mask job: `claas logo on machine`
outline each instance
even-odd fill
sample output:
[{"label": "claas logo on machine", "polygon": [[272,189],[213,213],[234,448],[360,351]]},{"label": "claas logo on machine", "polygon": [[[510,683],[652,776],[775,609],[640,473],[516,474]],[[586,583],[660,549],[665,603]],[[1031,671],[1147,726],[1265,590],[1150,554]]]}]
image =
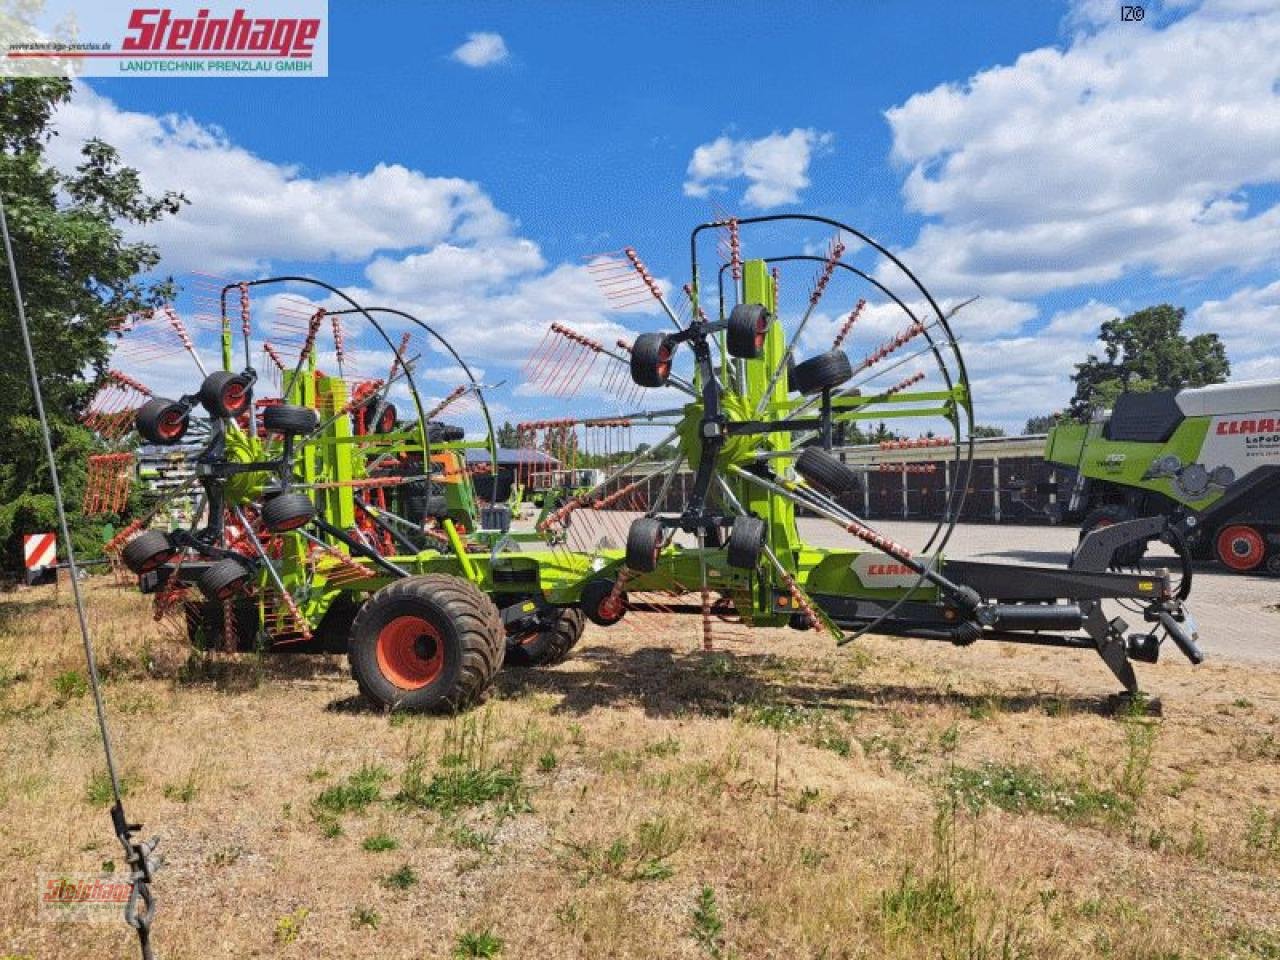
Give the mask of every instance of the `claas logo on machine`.
[{"label": "claas logo on machine", "polygon": [[1217,424],[1216,431],[1217,435],[1240,435],[1271,434],[1280,433],[1280,420],[1270,417],[1255,419],[1222,420]]},{"label": "claas logo on machine", "polygon": [[870,576],[899,576],[911,574],[914,572],[911,567],[900,563],[879,563],[868,566],[866,573]]}]

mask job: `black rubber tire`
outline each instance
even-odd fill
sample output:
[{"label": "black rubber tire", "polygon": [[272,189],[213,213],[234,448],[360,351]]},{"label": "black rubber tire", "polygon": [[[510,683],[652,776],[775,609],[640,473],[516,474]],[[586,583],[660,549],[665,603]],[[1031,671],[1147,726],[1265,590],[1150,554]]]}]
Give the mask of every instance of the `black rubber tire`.
[{"label": "black rubber tire", "polygon": [[754,359],[761,355],[772,318],[764,305],[744,303],[736,305],[732,310],[727,321],[726,334],[726,348],[731,356],[744,359]]},{"label": "black rubber tire", "polygon": [[[446,711],[461,710],[482,698],[503,663],[506,635],[497,609],[488,596],[467,580],[445,574],[429,574],[401,579],[379,590],[362,606],[352,625],[348,656],[354,678],[363,696],[383,708]],[[437,674],[425,685],[409,688],[399,685],[381,669],[379,654],[379,639],[385,627],[401,617],[421,619],[438,633],[439,655],[442,661]]]},{"label": "black rubber tire", "polygon": [[616,610],[603,609],[602,605],[606,599],[612,595],[615,581],[601,578],[589,581],[583,588],[579,600],[579,608],[588,620],[600,626],[608,627],[617,623],[624,617],[627,610],[625,592],[622,596],[621,601]]},{"label": "black rubber tire", "polygon": [[767,532],[767,524],[763,519],[753,516],[739,516],[734,519],[726,548],[726,560],[730,566],[744,570],[755,570],[760,561]]},{"label": "black rubber tire", "polygon": [[306,494],[295,492],[287,492],[278,494],[265,502],[261,512],[262,523],[271,533],[282,533],[299,528],[310,522],[315,517],[315,506]]},{"label": "black rubber tire", "polygon": [[218,418],[232,418],[240,416],[252,409],[252,383],[248,376],[227,371],[215,371],[207,376],[201,386],[198,395],[201,403],[211,416]]},{"label": "black rubber tire", "polygon": [[823,449],[815,447],[805,448],[794,463],[796,472],[810,484],[833,497],[858,489],[860,485],[860,480],[857,474],[845,464]]},{"label": "black rubber tire", "polygon": [[186,433],[189,426],[189,410],[185,405],[163,398],[151,398],[139,408],[135,417],[134,425],[139,434],[149,443],[159,445],[171,445],[180,441]]},{"label": "black rubber tire", "polygon": [[121,559],[129,570],[137,576],[156,569],[172,556],[175,551],[167,535],[162,531],[150,529],[143,531],[127,543],[121,551]]},{"label": "black rubber tire", "polygon": [[655,388],[665,386],[669,379],[676,346],[670,342],[670,337],[661,333],[644,333],[637,337],[632,347],[630,361],[630,370],[633,381],[640,386]]},{"label": "black rubber tire", "polygon": [[449,512],[447,499],[440,495],[433,495],[429,496],[419,493],[414,493],[405,498],[406,519],[419,524],[426,518],[442,519],[448,516]]},{"label": "black rubber tire", "polygon": [[628,568],[638,573],[650,573],[656,569],[658,557],[664,540],[662,524],[657,518],[641,517],[632,522],[628,532],[625,561]]},{"label": "black rubber tire", "polygon": [[580,638],[585,627],[585,616],[579,609],[561,608],[551,623],[544,625],[541,630],[519,637],[507,638],[505,665],[521,667],[550,666],[563,662]]},{"label": "black rubber tire", "polygon": [[230,598],[240,591],[250,578],[250,570],[241,562],[233,558],[225,558],[212,564],[200,575],[197,585],[208,600],[220,602]]},{"label": "black rubber tire", "polygon": [[791,387],[805,396],[818,394],[825,389],[832,389],[845,383],[854,376],[847,354],[842,350],[835,349],[815,356],[796,364],[792,372]]},{"label": "black rubber tire", "polygon": [[265,430],[269,433],[289,435],[308,435],[319,426],[319,416],[316,410],[309,407],[289,404],[277,404],[263,408],[262,421]]},{"label": "black rubber tire", "polygon": [[[1086,535],[1096,529],[1136,519],[1135,513],[1129,507],[1119,504],[1105,504],[1088,512],[1082,522],[1078,540],[1083,540]],[[1112,567],[1134,567],[1139,564],[1145,552],[1145,543],[1135,543],[1117,550],[1112,556]]]},{"label": "black rubber tire", "polygon": [[443,443],[460,441],[464,439],[466,433],[462,427],[436,421],[428,422],[427,429],[428,440],[432,443]]},{"label": "black rubber tire", "polygon": [[370,420],[370,432],[381,434],[389,433],[395,430],[398,422],[398,411],[394,404],[384,401],[377,406]]}]

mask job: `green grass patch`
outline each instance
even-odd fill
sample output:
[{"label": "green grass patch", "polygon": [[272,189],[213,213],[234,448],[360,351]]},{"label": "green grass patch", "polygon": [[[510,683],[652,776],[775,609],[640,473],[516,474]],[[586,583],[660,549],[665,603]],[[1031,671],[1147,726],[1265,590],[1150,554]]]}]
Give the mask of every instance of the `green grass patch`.
[{"label": "green grass patch", "polygon": [[366,763],[342,782],[325,788],[312,803],[318,812],[333,815],[362,811],[381,798],[381,785],[390,779],[390,775],[383,767]]},{"label": "green grass patch", "polygon": [[1099,788],[1083,783],[1051,778],[1034,768],[1026,765],[985,764],[977,768],[953,767],[946,787],[954,798],[973,813],[989,805],[1014,813],[1034,813],[1052,816],[1065,822],[1110,821],[1128,819],[1134,813],[1134,800],[1114,790]]},{"label": "green grass patch", "polygon": [[397,870],[383,877],[381,882],[384,887],[395,890],[408,890],[419,882],[418,876],[409,864],[405,864]]},{"label": "green grass patch", "polygon": [[522,778],[517,771],[499,767],[472,768],[448,767],[428,777],[422,768],[423,764],[415,760],[408,765],[402,778],[401,788],[395,799],[404,804],[437,811],[447,815],[463,808],[478,806],[493,801],[501,801],[515,808],[524,806]]},{"label": "green grass patch", "polygon": [[362,849],[368,852],[384,852],[394,850],[398,848],[398,840],[385,833],[379,833],[368,836],[362,841]]},{"label": "green grass patch", "polygon": [[488,929],[476,932],[470,931],[461,933],[456,940],[452,956],[456,960],[472,960],[472,958],[492,958],[500,956],[503,948],[503,941]]}]

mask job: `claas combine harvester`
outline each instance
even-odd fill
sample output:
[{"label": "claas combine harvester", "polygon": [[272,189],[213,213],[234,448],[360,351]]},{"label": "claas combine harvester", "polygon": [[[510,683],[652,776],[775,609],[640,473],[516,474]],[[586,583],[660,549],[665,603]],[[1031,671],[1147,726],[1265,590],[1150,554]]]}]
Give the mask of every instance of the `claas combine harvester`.
[{"label": "claas combine harvester", "polygon": [[[147,329],[179,341],[201,375],[177,400],[157,397],[129,374],[113,373],[89,420],[114,446],[98,456],[99,488],[128,468],[133,429],[149,444],[189,448],[191,472],[108,545],[156,603],[157,617],[181,624],[193,640],[212,646],[341,644],[362,693],[387,708],[460,708],[482,695],[503,663],[552,664],[568,654],[588,620],[607,627],[629,616],[701,616],[708,642],[718,622],[809,630],[846,642],[868,632],[965,644],[989,640],[1095,650],[1129,695],[1139,690],[1131,660],[1155,661],[1166,636],[1194,663],[1202,660],[1181,582],[1164,569],[1113,572],[1112,556],[1128,544],[1163,538],[1186,554],[1160,517],[1118,523],[1087,536],[1066,568],[943,558],[965,495],[973,414],[968,379],[949,318],[905,265],[856,229],[818,216],[790,215],[716,220],[692,231],[690,279],[681,296],[668,294],[632,249],[591,257],[587,266],[618,310],[645,308],[667,328],[609,346],[556,323],[525,369],[543,395],[568,397],[581,387],[639,408],[520,424],[520,445],[551,454],[563,470],[601,434],[614,438],[603,475],[527,524],[510,523],[482,384],[434,328],[404,312],[361,306],[340,290],[308,278],[282,277],[219,285],[207,333],[193,331],[170,310],[122,324],[121,347]],[[920,442],[952,462],[946,512],[917,546],[897,543],[850,509],[864,476],[837,455],[849,429],[872,420],[922,427]],[[287,351],[249,301],[312,288]],[[353,375],[345,340],[383,348],[387,373],[374,379]],[[453,355],[460,373],[451,391],[426,382],[422,356],[428,349]],[[833,523],[848,546],[823,549],[800,539],[798,513]],[[472,440],[442,420],[466,401],[477,405],[488,434]],[[188,524],[165,530],[166,507],[185,495],[197,498]],[[809,286],[786,300],[780,286],[784,270],[811,275]],[[220,337],[221,369],[205,370],[198,343]],[[851,310],[833,318],[820,305],[849,288]],[[825,252],[812,252],[814,231],[832,235]],[[860,360],[850,360],[849,345],[870,338]],[[623,435],[650,437],[643,449],[617,441]],[[1142,623],[1132,633],[1113,604]],[[656,463],[650,451],[674,451]]]}]

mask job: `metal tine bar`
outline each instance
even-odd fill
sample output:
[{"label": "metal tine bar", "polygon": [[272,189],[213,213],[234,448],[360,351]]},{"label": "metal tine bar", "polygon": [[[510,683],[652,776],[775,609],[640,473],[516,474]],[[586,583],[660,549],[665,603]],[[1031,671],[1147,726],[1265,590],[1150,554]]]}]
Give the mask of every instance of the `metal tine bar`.
[{"label": "metal tine bar", "polygon": [[864,298],[860,298],[857,302],[855,306],[841,326],[836,336],[833,341],[832,349],[839,349],[866,306],[867,302]]},{"label": "metal tine bar", "polygon": [[530,354],[522,369],[522,376],[528,379],[532,370],[540,363],[542,355],[548,345],[549,339],[553,335],[549,327],[544,332],[543,338]]},{"label": "metal tine bar", "polygon": [[170,305],[160,308],[165,318],[176,332],[184,348],[194,361],[203,376],[207,378],[208,372],[198,354],[186,326],[176,312]]},{"label": "metal tine bar", "polygon": [[285,387],[285,392],[288,393],[296,383],[309,356],[313,354],[316,337],[327,311],[322,307],[317,309],[308,324],[306,339],[300,349],[298,359],[295,364],[292,372]]},{"label": "metal tine bar", "polygon": [[[549,514],[538,526],[540,532],[544,532],[552,526],[560,524],[569,514],[590,504],[594,496],[643,460],[648,454],[648,449],[631,458],[625,463],[617,467],[601,481],[583,494],[573,498],[559,509]],[[659,448],[673,441],[678,435],[678,430],[674,430],[654,446]],[[668,466],[665,460],[656,471],[652,472],[656,474]]]},{"label": "metal tine bar", "polygon": [[830,245],[828,255],[820,270],[806,308],[766,386],[755,411],[758,418],[770,401],[776,384],[786,370],[788,359],[792,357],[797,343],[822,297],[835,269],[845,250],[844,242],[837,236]]},{"label": "metal tine bar", "polygon": [[683,329],[679,319],[663,295],[656,282],[633,247],[626,247],[623,252],[653,297],[667,315],[677,330]]},{"label": "metal tine bar", "polygon": [[309,640],[311,636],[309,627],[259,539],[239,505],[232,505],[230,509],[239,521],[247,539],[262,562],[270,578],[294,617],[304,638]]}]

